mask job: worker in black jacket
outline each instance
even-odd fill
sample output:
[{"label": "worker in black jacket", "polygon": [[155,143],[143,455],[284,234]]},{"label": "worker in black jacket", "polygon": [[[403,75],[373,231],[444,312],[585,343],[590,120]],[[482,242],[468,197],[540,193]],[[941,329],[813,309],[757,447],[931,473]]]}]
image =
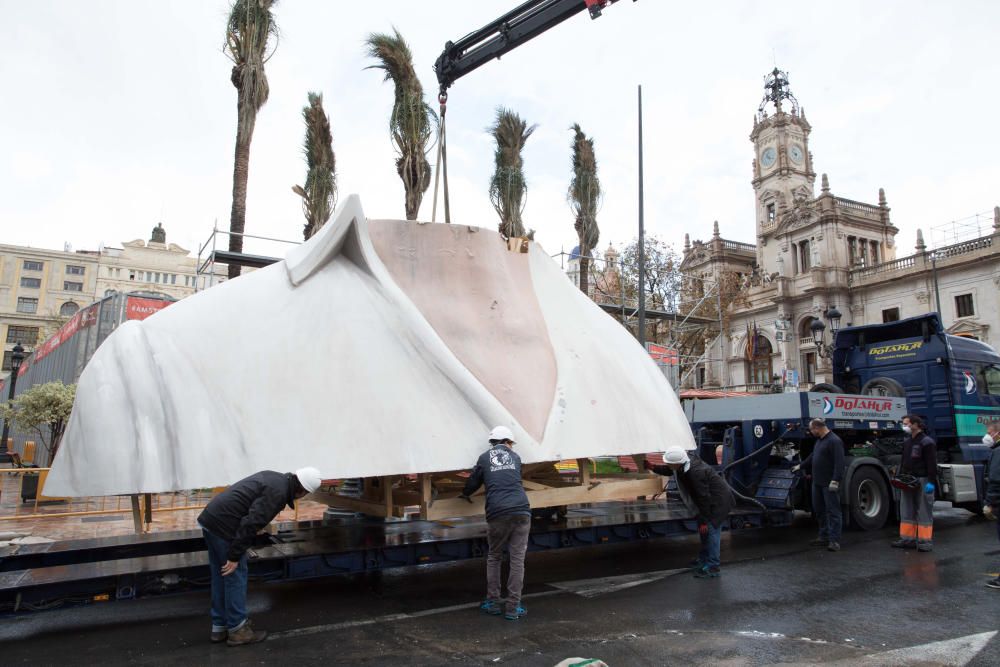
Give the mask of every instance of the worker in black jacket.
[{"label": "worker in black jacket", "polygon": [[237,482],[215,497],[197,518],[202,529],[209,557],[212,599],[211,612],[212,623],[211,642],[227,641],[228,645],[233,646],[259,642],[266,638],[266,631],[253,631],[247,617],[246,600],[248,570],[246,553],[256,534],[267,526],[282,509],[294,506],[294,501],[319,488],[322,478],[317,468],[307,467],[290,474],[267,471],[259,472]]},{"label": "worker in black jacket", "polygon": [[916,482],[910,489],[900,489],[900,519],[899,538],[890,545],[897,548],[910,549],[914,548],[922,552],[930,552],[933,547],[933,507],[937,485],[937,451],[935,441],[926,434],[924,420],[916,415],[906,415],[902,421],[902,427],[907,436],[903,443],[899,472],[916,477]]},{"label": "worker in black jacket", "polygon": [[[516,620],[527,613],[521,602],[525,556],[530,529],[531,513],[529,501],[523,487],[520,457],[511,449],[514,444],[513,434],[508,427],[498,426],[489,435],[490,448],[480,456],[460,496],[471,502],[470,496],[485,484],[486,490],[485,506],[487,523],[488,552],[487,561],[487,597],[480,606],[481,610],[492,615],[504,614],[507,620]],[[501,607],[501,571],[504,548],[508,549],[510,570],[507,584],[508,594],[504,608]]]},{"label": "worker in black jacket", "polygon": [[714,578],[720,576],[721,527],[734,505],[732,491],[722,476],[698,457],[690,457],[682,447],[671,447],[664,452],[665,465],[655,466],[644,460],[644,468],[657,474],[676,477],[678,491],[686,507],[698,516],[701,547],[694,574],[695,578]]},{"label": "worker in black jacket", "polygon": [[816,439],[812,453],[798,465],[791,468],[796,473],[800,468],[811,469],[812,475],[811,495],[813,511],[819,525],[818,537],[809,543],[814,546],[825,546],[830,551],[839,551],[842,531],[842,512],[839,492],[845,470],[845,449],[843,441],[827,427],[824,420],[818,418],[810,421],[809,430]]},{"label": "worker in black jacket", "polygon": [[[987,424],[987,432],[983,439],[983,443],[991,448],[989,461],[986,468],[986,486],[985,503],[983,509],[984,515],[989,519],[997,522],[997,529],[998,539],[1000,539],[1000,523],[997,519],[997,515],[1000,515],[1000,421],[992,421]],[[1000,575],[994,579],[990,580],[986,585],[994,589],[1000,589]]]}]

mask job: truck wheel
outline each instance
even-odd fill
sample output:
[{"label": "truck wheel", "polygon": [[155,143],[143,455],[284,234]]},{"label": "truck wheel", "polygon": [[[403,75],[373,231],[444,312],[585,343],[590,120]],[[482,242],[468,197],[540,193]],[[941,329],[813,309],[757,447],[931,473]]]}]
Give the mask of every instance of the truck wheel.
[{"label": "truck wheel", "polygon": [[810,392],[825,393],[844,393],[844,391],[837,385],[829,383],[819,383],[812,386],[809,390]]},{"label": "truck wheel", "polygon": [[865,395],[874,396],[905,397],[906,393],[901,384],[891,378],[881,377],[877,377],[865,383],[861,390],[861,394]]},{"label": "truck wheel", "polygon": [[869,465],[857,469],[851,480],[848,499],[851,523],[861,530],[868,531],[881,529],[887,521],[890,511],[890,498],[888,486],[879,472]]}]

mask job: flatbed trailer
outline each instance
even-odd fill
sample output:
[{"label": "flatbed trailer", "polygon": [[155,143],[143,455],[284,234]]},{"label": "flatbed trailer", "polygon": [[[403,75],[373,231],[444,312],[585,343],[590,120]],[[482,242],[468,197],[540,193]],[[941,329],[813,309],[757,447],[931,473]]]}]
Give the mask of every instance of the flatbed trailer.
[{"label": "flatbed trailer", "polygon": [[[0,611],[35,611],[67,603],[78,604],[139,598],[206,587],[209,582],[208,561],[200,530],[22,545],[15,551],[0,549]],[[321,521],[275,524],[273,532],[260,536],[250,552],[249,575],[254,581],[287,582],[481,558],[487,553],[486,528],[483,518],[389,521],[345,513]],[[547,519],[533,521],[527,550],[537,552],[697,534],[697,520],[679,501],[661,502],[646,500],[569,507],[565,518],[554,522]],[[727,520],[723,530],[739,530],[792,523],[793,511],[753,508],[736,510]]]}]

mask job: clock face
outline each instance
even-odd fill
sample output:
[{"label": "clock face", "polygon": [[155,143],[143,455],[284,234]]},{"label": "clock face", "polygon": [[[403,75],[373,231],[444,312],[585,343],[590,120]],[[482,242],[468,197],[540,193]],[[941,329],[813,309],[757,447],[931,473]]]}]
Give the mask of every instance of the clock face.
[{"label": "clock face", "polygon": [[792,161],[797,164],[801,164],[803,160],[804,156],[802,149],[797,145],[792,145],[789,150],[789,156]]},{"label": "clock face", "polygon": [[771,167],[775,163],[776,159],[776,151],[774,147],[767,147],[761,155],[761,162],[762,166],[766,168]]}]

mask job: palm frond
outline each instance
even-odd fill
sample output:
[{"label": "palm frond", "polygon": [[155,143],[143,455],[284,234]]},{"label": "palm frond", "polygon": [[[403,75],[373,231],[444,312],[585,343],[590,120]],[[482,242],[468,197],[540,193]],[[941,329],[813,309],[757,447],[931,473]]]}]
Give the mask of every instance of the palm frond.
[{"label": "palm frond", "polygon": [[264,65],[269,56],[269,46],[272,37],[277,38],[278,29],[271,10],[276,0],[235,0],[231,7],[227,23],[226,42],[226,54],[234,63],[231,73],[231,82],[238,90],[239,139],[245,141],[252,135],[257,111],[265,104],[269,96],[269,88]]},{"label": "palm frond", "polygon": [[508,238],[526,236],[522,220],[527,186],[523,170],[522,151],[527,140],[538,126],[529,126],[515,111],[502,107],[497,107],[495,122],[486,130],[493,135],[496,143],[495,156],[495,171],[491,179],[489,193],[493,205],[500,218],[499,230],[502,235]]},{"label": "palm frond", "polygon": [[336,204],[336,166],[332,143],[332,136],[329,119],[324,110],[322,95],[312,92],[308,93],[308,105],[303,108],[302,113],[306,128],[306,132],[303,147],[308,170],[304,187],[294,185],[293,189],[302,199],[303,212],[306,220],[304,235],[306,241],[327,222]]}]

